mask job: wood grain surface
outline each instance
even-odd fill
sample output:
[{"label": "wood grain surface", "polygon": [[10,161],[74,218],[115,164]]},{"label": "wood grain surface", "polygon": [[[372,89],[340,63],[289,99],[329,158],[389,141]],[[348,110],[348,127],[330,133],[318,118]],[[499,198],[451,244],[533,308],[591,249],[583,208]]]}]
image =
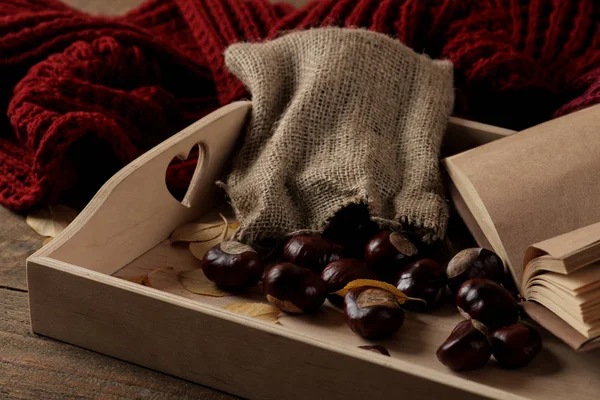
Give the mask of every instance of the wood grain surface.
[{"label": "wood grain surface", "polygon": [[73,346],[32,334],[30,327],[27,288],[25,277],[25,259],[41,246],[43,238],[34,233],[25,223],[23,217],[0,207],[0,399],[105,399],[233,399],[234,397],[213,390]]},{"label": "wood grain surface", "polygon": [[[24,217],[0,207],[0,399],[137,399],[234,399],[229,395],[70,345],[35,335],[31,333],[25,272],[25,259],[42,245],[43,238],[35,233],[25,224]],[[67,4],[93,14],[117,15],[128,11],[140,4],[142,0],[64,0]],[[302,4],[307,0],[293,0],[289,3]]]}]

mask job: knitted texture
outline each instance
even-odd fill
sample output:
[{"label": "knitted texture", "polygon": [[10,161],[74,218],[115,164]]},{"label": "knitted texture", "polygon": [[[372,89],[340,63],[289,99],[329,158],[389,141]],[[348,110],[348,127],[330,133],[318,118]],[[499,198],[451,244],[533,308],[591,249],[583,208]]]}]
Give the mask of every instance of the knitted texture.
[{"label": "knitted texture", "polygon": [[[42,203],[55,201],[84,203],[113,172],[145,151],[207,113],[227,103],[250,95],[240,80],[228,71],[222,54],[231,43],[275,38],[286,32],[320,26],[361,27],[394,37],[419,53],[425,53],[434,58],[446,58],[454,63],[456,95],[454,115],[516,129],[520,129],[600,102],[600,3],[590,0],[319,0],[297,10],[286,4],[271,4],[266,0],[150,0],[128,14],[115,18],[93,17],[72,9],[55,0],[4,0],[0,2],[0,108],[4,111],[0,120],[0,203],[15,210],[25,210]],[[187,160],[168,168],[167,182],[171,188],[183,188],[193,172],[194,160]]]},{"label": "knitted texture", "polygon": [[384,227],[398,228],[400,223],[425,230],[426,240],[443,238],[449,214],[442,193],[438,163],[441,142],[453,104],[453,85],[452,64],[447,61],[433,61],[385,35],[361,29],[322,28],[292,33],[268,42],[255,44],[241,43],[230,46],[225,55],[227,67],[250,89],[253,99],[253,114],[226,186],[233,207],[241,225],[236,235],[238,240],[250,244],[263,239],[279,239],[298,231],[321,232],[330,218],[345,206],[354,203],[367,203],[372,218]]}]

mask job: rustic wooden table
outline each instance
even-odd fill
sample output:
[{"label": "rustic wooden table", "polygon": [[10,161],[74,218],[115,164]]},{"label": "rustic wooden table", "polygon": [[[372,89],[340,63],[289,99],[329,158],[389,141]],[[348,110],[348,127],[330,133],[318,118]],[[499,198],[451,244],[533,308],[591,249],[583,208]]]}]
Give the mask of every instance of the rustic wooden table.
[{"label": "rustic wooden table", "polygon": [[[231,399],[235,398],[226,394],[67,344],[32,334],[30,328],[25,263],[26,258],[42,245],[43,238],[39,236],[25,224],[24,217],[14,214],[0,206],[0,399],[80,399],[84,398],[118,399]],[[143,0],[65,0],[65,2],[87,12],[113,15],[123,13],[138,5]],[[305,0],[289,1],[296,4],[304,3]]]}]

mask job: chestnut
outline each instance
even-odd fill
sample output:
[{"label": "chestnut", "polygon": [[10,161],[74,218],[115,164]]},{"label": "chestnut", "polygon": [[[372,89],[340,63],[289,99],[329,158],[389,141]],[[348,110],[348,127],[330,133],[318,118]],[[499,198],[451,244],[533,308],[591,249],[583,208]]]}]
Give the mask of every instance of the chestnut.
[{"label": "chestnut", "polygon": [[456,303],[460,313],[467,318],[473,319],[479,321],[491,331],[516,323],[519,317],[519,312],[517,304],[512,295],[504,288],[498,284],[490,280],[481,278],[474,278],[463,283],[459,289],[456,298]]},{"label": "chestnut", "polygon": [[321,278],[321,277],[308,269],[289,263],[279,263],[268,270],[263,279],[263,290],[266,295],[268,301],[282,310],[289,313],[310,313],[319,309],[325,300],[327,292],[327,285]]},{"label": "chestnut", "polygon": [[542,347],[542,339],[538,332],[532,327],[519,321],[518,323],[498,329],[491,335],[492,352],[499,365],[508,369],[513,369],[523,367],[533,360],[540,351]]},{"label": "chestnut", "polygon": [[364,257],[370,269],[384,280],[393,279],[396,275],[407,263],[411,261],[418,251],[416,247],[407,234],[387,230],[374,235],[368,242],[365,248]]},{"label": "chestnut", "polygon": [[343,306],[343,297],[333,293],[343,288],[351,281],[358,279],[376,279],[375,274],[369,270],[364,262],[356,259],[341,259],[329,263],[325,269],[321,272],[321,277],[327,285],[328,297],[331,303],[337,306]]},{"label": "chestnut", "polygon": [[363,203],[352,203],[339,210],[328,222],[323,232],[322,236],[342,245],[345,251],[345,257],[360,259],[364,258],[364,249],[368,240],[379,231],[378,226],[371,218],[367,205]]},{"label": "chestnut", "polygon": [[439,348],[436,353],[438,360],[447,367],[455,371],[464,371],[482,368],[490,359],[492,352],[491,346],[485,334],[478,330],[470,319],[459,323],[453,330],[449,336]]},{"label": "chestnut", "polygon": [[386,290],[372,287],[360,287],[349,290],[345,296],[344,309],[345,320],[352,331],[366,339],[380,339],[391,336],[401,327],[404,321],[404,312],[400,307],[394,295]]},{"label": "chestnut", "polygon": [[253,286],[257,284],[263,274],[264,270],[260,257],[251,247],[235,241],[226,241],[216,245],[205,253],[201,262],[201,267],[207,279],[224,288],[233,289],[241,289]]},{"label": "chestnut", "polygon": [[397,288],[409,297],[421,299],[427,303],[415,301],[408,302],[403,305],[403,308],[413,311],[423,311],[433,306],[440,297],[446,284],[446,278],[445,269],[438,263],[430,259],[423,259],[412,262],[401,271],[395,284]]},{"label": "chestnut", "polygon": [[446,271],[448,279],[448,286],[451,292],[455,295],[460,286],[466,281],[473,278],[483,278],[488,279],[500,284],[503,282],[505,275],[504,265],[501,259],[492,251],[482,248],[467,248],[457,253],[449,262]]},{"label": "chestnut", "polygon": [[331,262],[342,258],[344,250],[340,245],[318,235],[314,234],[308,235],[299,235],[291,237],[284,246],[282,255],[284,260],[299,266],[310,269],[315,272],[319,273]]}]

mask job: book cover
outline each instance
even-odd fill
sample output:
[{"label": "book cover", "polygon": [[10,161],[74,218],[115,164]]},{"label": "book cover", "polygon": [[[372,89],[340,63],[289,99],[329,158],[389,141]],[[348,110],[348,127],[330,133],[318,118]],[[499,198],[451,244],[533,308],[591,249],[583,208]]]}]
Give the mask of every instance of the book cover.
[{"label": "book cover", "polygon": [[[444,164],[451,179],[450,193],[456,209],[480,245],[494,250],[506,263],[518,288],[522,289],[523,271],[527,264],[526,252],[533,245],[576,230],[600,221],[600,179],[597,172],[600,168],[600,106],[594,106],[541,124],[509,136],[445,159]],[[532,318],[556,334],[556,323],[545,306],[541,311],[536,303],[526,307]],[[573,348],[581,349],[590,338],[579,337],[568,341]],[[565,340],[565,333],[561,332],[558,336]]]}]

